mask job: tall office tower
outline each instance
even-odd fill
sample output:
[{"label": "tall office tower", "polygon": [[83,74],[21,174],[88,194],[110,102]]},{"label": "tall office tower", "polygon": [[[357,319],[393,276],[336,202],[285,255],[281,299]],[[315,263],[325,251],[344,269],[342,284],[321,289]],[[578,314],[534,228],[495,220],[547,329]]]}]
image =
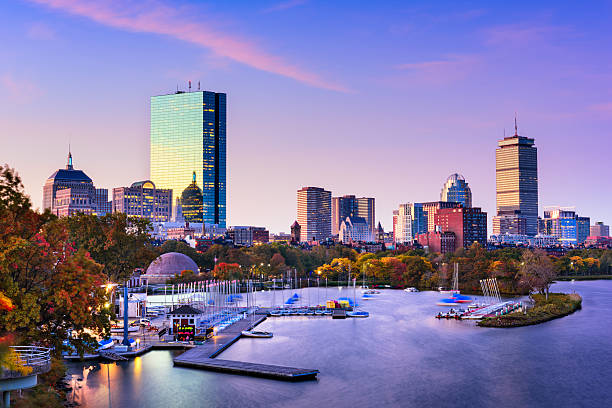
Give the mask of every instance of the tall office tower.
[{"label": "tall office tower", "polygon": [[470,187],[463,176],[455,172],[448,177],[441,191],[440,197],[440,201],[447,202],[456,202],[461,203],[465,207],[472,207],[472,195]]},{"label": "tall office tower", "polygon": [[172,203],[172,190],[164,189],[157,189],[154,183],[149,180],[134,183],[129,187],[121,187],[113,189],[113,211],[125,213],[129,216],[136,216],[146,218],[154,222],[169,222],[171,217]]},{"label": "tall office tower", "polygon": [[216,224],[225,229],[226,224],[226,94],[205,91],[189,92],[179,91],[173,94],[156,96],[151,97],[150,162],[150,178],[158,188],[173,190],[177,195],[191,180],[192,172],[196,171],[197,179],[202,181],[203,205],[203,222],[207,224]]},{"label": "tall office tower", "polygon": [[399,214],[399,210],[393,210],[392,216],[393,232],[392,230],[393,237],[393,241],[394,243],[397,242],[397,229]]},{"label": "tall office tower", "polygon": [[594,225],[590,226],[590,236],[601,237],[608,237],[609,235],[609,226],[604,224],[603,222],[596,222]]},{"label": "tall office tower", "polygon": [[373,237],[376,233],[375,214],[375,199],[370,197],[361,197],[356,199],[357,210],[355,216],[358,217],[364,218]]},{"label": "tall office tower", "polygon": [[486,245],[487,239],[487,213],[482,211],[477,207],[465,208],[458,206],[454,208],[446,208],[438,210],[436,215],[435,225],[439,228],[441,232],[451,232],[455,234],[455,246],[458,248],[462,246],[467,249],[475,242],[479,242],[482,246]]},{"label": "tall office tower", "polygon": [[297,191],[297,221],[300,226],[300,241],[319,241],[331,237],[332,228],[331,209],[331,192],[317,187],[304,187]]},{"label": "tall office tower", "polygon": [[[494,234],[498,235],[510,232],[508,228],[530,236],[535,236],[538,231],[538,187],[537,164],[537,149],[534,145],[534,139],[521,136],[519,137],[515,118],[515,135],[500,140],[496,152],[496,191],[497,215],[494,219]],[[521,231],[522,219],[524,219],[524,226],[525,232]]]},{"label": "tall office tower", "polygon": [[346,218],[351,216],[355,216],[356,204],[356,197],[353,195],[346,195],[341,197],[332,197],[332,235],[338,235],[340,225]]},{"label": "tall office tower", "polygon": [[415,240],[418,234],[427,232],[427,215],[423,209],[423,205],[419,203],[409,203],[405,204],[400,204],[398,211],[396,228],[395,233],[395,243],[410,244]]},{"label": "tall office tower", "polygon": [[455,208],[459,203],[448,201],[435,201],[433,202],[428,202],[422,203],[423,209],[425,213],[426,211],[427,217],[427,232],[435,232],[435,216],[439,209],[446,208]]},{"label": "tall office tower", "polygon": [[[96,207],[96,190],[92,181],[83,171],[74,169],[71,152],[69,152],[67,163],[65,169],[59,169],[52,174],[46,181],[43,188],[43,209],[49,209],[56,215],[55,207],[58,201],[56,201],[58,192],[65,189],[71,189],[70,193],[62,195],[61,205],[67,207],[69,203],[74,204],[70,208],[70,214],[76,211],[89,213],[87,214],[95,213]],[[67,208],[61,215],[68,215]]]},{"label": "tall office tower", "polygon": [[344,195],[346,196],[332,198],[332,235],[338,235],[341,223],[348,217],[360,217],[365,219],[368,224],[369,229],[374,235],[376,230],[375,219],[375,198],[363,197],[356,198],[355,195]]}]

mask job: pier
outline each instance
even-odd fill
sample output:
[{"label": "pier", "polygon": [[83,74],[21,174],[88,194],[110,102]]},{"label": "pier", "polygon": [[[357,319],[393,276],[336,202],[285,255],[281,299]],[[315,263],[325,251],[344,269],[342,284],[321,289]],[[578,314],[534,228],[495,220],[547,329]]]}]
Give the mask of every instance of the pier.
[{"label": "pier", "polygon": [[242,319],[234,323],[201,345],[196,346],[177,357],[173,360],[175,366],[204,369],[205,370],[252,376],[270,378],[291,381],[314,379],[319,372],[318,370],[252,363],[215,359],[220,354],[239,339],[243,330],[250,330],[266,319],[264,315],[251,322],[248,318]]}]

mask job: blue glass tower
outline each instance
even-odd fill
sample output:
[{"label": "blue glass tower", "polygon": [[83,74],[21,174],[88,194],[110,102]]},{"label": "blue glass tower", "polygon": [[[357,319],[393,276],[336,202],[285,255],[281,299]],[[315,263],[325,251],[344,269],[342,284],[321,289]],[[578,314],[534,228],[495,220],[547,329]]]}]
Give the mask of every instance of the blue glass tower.
[{"label": "blue glass tower", "polygon": [[[158,188],[172,189],[176,198],[192,181],[192,176],[195,171],[197,180],[201,180],[203,199],[203,223],[226,226],[226,94],[206,91],[188,92],[179,92],[167,95],[153,96],[151,100],[151,127],[150,178]],[[176,217],[176,206],[172,212]]]},{"label": "blue glass tower", "polygon": [[455,173],[448,177],[442,189],[440,196],[440,200],[446,202],[457,202],[468,208],[472,206],[472,194],[470,188],[462,175]]}]

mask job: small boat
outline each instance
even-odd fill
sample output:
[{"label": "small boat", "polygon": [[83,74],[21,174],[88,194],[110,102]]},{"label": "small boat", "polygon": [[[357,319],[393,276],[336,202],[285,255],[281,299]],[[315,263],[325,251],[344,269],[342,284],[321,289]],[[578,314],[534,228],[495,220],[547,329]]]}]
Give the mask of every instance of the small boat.
[{"label": "small boat", "polygon": [[268,314],[270,314],[270,316],[274,316],[276,317],[281,316],[284,314],[280,311],[272,311]]},{"label": "small boat", "polygon": [[[113,326],[115,327],[111,327],[111,333],[123,333],[124,329],[122,326]],[[128,332],[135,332],[139,331],[139,326],[128,326]]]},{"label": "small boat", "polygon": [[346,316],[349,317],[360,318],[364,318],[369,317],[369,313],[365,311],[348,311],[347,313],[346,311]]},{"label": "small boat", "polygon": [[404,291],[414,293],[414,292],[418,292],[420,291],[416,288],[412,287],[407,287],[409,288],[405,288]]},{"label": "small boat", "polygon": [[264,331],[246,330],[241,332],[241,333],[243,337],[258,338],[271,338],[273,337],[273,333]]},{"label": "small boat", "polygon": [[111,338],[103,340],[102,340],[98,342],[99,346],[99,347],[97,350],[97,351],[104,350],[111,348],[114,344],[114,343],[113,339],[109,339]]},{"label": "small boat", "polygon": [[315,313],[315,315],[325,315],[325,311],[323,310],[317,310],[313,313]]},{"label": "small boat", "polygon": [[455,301],[457,300],[453,298],[448,298],[446,299],[441,299],[439,302],[435,303],[439,306],[457,306],[461,304]]}]

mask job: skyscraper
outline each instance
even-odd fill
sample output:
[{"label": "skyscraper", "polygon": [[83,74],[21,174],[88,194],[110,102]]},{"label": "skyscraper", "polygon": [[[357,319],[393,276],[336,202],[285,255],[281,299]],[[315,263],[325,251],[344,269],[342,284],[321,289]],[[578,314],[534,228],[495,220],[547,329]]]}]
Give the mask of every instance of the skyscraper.
[{"label": "skyscraper", "polygon": [[[494,235],[505,234],[510,229],[516,233],[536,236],[538,227],[538,186],[537,163],[537,149],[534,145],[534,139],[521,136],[519,137],[515,118],[515,135],[500,140],[496,152],[496,191],[497,215],[494,220]],[[524,231],[520,231],[523,224]]]},{"label": "skyscraper", "polygon": [[301,241],[319,241],[331,237],[331,192],[318,187],[304,187],[297,191],[297,221],[300,226],[300,233]]},{"label": "skyscraper", "polygon": [[448,177],[442,189],[440,196],[440,200],[444,202],[456,202],[461,203],[465,207],[472,207],[472,195],[470,187],[463,176],[455,172]]},{"label": "skyscraper", "polygon": [[435,225],[439,228],[441,232],[451,232],[455,234],[455,246],[458,248],[462,246],[467,249],[475,242],[479,242],[482,246],[486,245],[487,237],[487,213],[481,211],[481,208],[476,207],[466,208],[458,206],[454,208],[447,208],[439,209],[435,216]]},{"label": "skyscraper", "polygon": [[[104,190],[101,189],[97,192],[92,180],[81,170],[74,169],[71,151],[69,153],[65,169],[59,169],[52,174],[46,181],[43,188],[43,209],[49,209],[53,213],[59,216],[68,216],[78,212],[89,214],[98,214],[98,198],[103,195]],[[101,209],[106,213],[107,207]]]},{"label": "skyscraper", "polygon": [[403,244],[411,244],[416,238],[418,234],[427,232],[428,226],[427,214],[423,209],[423,205],[419,203],[408,203],[406,204],[400,204],[398,211],[395,233],[395,242]]},{"label": "skyscraper", "polygon": [[374,235],[376,230],[375,219],[375,198],[363,197],[356,198],[355,195],[344,195],[346,196],[332,198],[332,235],[338,235],[341,223],[348,217],[359,217],[364,218],[368,225],[370,232]]},{"label": "skyscraper", "polygon": [[589,232],[590,221],[590,217],[579,217],[573,207],[545,207],[544,213],[544,217],[541,221],[540,233],[546,235],[557,237],[562,245],[567,246],[580,244],[584,242],[588,236]]},{"label": "skyscraper", "polygon": [[203,207],[203,222],[209,224],[217,224],[225,229],[226,220],[226,94],[205,91],[189,92],[179,91],[172,94],[151,97],[150,162],[150,178],[155,184],[157,188],[174,190],[176,197],[190,182],[194,170],[197,178],[202,181]]}]

